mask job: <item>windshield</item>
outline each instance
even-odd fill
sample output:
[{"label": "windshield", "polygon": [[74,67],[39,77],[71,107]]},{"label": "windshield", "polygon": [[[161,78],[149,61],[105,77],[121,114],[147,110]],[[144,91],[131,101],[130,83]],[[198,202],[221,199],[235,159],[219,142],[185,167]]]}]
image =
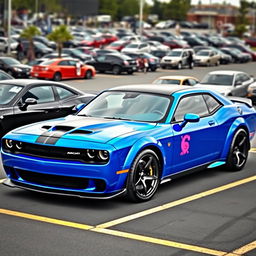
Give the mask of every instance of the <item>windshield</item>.
[{"label": "windshield", "polygon": [[4,105],[9,103],[22,89],[24,87],[15,85],[7,84],[0,84],[0,105]]},{"label": "windshield", "polygon": [[177,57],[181,56],[182,52],[183,51],[171,51],[168,55],[168,56],[172,56]]},{"label": "windshield", "polygon": [[34,42],[34,43],[38,48],[43,49],[48,47],[42,43],[38,42]]},{"label": "windshield", "polygon": [[140,46],[137,44],[130,44],[125,47],[127,48],[138,48]]},{"label": "windshield", "polygon": [[224,86],[232,86],[233,82],[234,75],[218,74],[209,74],[205,76],[200,83],[203,84],[208,84]]},{"label": "windshield", "polygon": [[167,96],[163,96],[154,94],[137,92],[121,91],[108,91],[101,94],[90,103],[83,109],[77,114],[80,116],[100,117],[104,118],[126,120],[138,121],[147,122],[157,122],[162,120],[165,116],[168,108],[170,104],[170,100]]},{"label": "windshield", "polygon": [[6,59],[2,59],[6,64],[11,65],[16,65],[21,63],[15,59],[11,58],[4,58]]},{"label": "windshield", "polygon": [[195,55],[200,56],[209,56],[210,52],[208,51],[200,51]]},{"label": "windshield", "polygon": [[174,79],[159,79],[155,81],[154,80],[154,84],[169,84],[176,85],[180,85],[180,80]]}]

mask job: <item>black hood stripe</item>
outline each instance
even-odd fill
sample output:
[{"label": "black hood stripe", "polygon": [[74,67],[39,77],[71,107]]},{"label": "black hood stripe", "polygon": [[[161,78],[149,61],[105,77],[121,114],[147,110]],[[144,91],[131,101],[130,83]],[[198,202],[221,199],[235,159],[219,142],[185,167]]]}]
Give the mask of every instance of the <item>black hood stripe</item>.
[{"label": "black hood stripe", "polygon": [[39,143],[44,144],[55,145],[60,138],[67,132],[63,131],[56,131],[58,132],[51,131],[47,131],[45,132],[37,138],[36,142]]}]

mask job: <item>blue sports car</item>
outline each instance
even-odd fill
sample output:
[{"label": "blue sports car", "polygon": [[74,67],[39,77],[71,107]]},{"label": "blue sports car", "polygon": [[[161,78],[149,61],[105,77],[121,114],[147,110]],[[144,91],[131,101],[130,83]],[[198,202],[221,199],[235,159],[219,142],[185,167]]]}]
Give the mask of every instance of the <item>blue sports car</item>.
[{"label": "blue sports car", "polygon": [[111,198],[116,196],[123,195],[136,202],[145,201],[151,199],[157,190],[159,184],[190,171],[224,166],[226,170],[235,171],[241,170],[245,165],[250,147],[250,141],[256,133],[256,112],[247,99],[235,99],[231,100],[215,92],[206,89],[181,86],[155,85],[132,85],[113,88],[103,92],[76,114],[61,118],[32,124],[15,129],[3,137],[1,145],[2,160],[7,177],[4,184],[10,186],[41,192],[91,198]]}]

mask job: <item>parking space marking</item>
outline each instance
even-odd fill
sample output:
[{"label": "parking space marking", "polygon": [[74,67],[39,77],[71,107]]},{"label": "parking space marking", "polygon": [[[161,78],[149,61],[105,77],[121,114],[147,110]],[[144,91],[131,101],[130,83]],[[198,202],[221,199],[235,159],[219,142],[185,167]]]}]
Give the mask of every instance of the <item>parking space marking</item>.
[{"label": "parking space marking", "polygon": [[238,254],[234,254],[226,252],[198,246],[167,240],[151,237],[125,232],[114,230],[98,228],[93,226],[73,222],[65,221],[58,219],[51,218],[20,212],[4,209],[0,209],[0,214],[10,215],[11,216],[23,218],[47,223],[58,225],[94,232],[115,236],[138,241],[150,243],[175,248],[202,253],[210,255],[219,256],[224,256],[228,254],[230,256],[238,256]]},{"label": "parking space marking", "polygon": [[125,76],[115,75],[101,74],[96,74],[97,77],[110,78],[122,78]]},{"label": "parking space marking", "polygon": [[[102,233],[124,238],[145,242],[175,248],[202,253],[210,255],[220,256],[224,256],[227,255],[227,252],[211,249],[207,248],[178,242],[150,237],[136,234],[119,231],[115,230],[107,229],[96,228],[91,231],[99,232],[97,233]],[[238,254],[234,254],[230,253],[229,256],[238,256]]]},{"label": "parking space marking", "polygon": [[226,190],[232,188],[251,182],[256,180],[256,175],[247,178],[230,183],[213,189],[196,194],[191,196],[174,201],[163,205],[159,206],[146,210],[133,214],[117,219],[104,223],[100,224],[95,227],[100,228],[107,228],[133,220],[139,218],[155,213],[168,209],[172,208],[176,206],[180,205],[199,199],[203,198],[207,196],[215,194]]},{"label": "parking space marking", "polygon": [[[255,249],[256,249],[256,240],[240,248],[235,250],[235,251],[232,252],[239,255],[244,255],[244,254],[249,252]],[[228,253],[226,256],[230,256]]]},{"label": "parking space marking", "polygon": [[4,179],[0,179],[0,184],[4,182],[6,180]]},{"label": "parking space marking", "polygon": [[28,219],[37,221],[49,223],[57,225],[65,226],[80,229],[85,230],[89,230],[93,228],[93,226],[77,223],[73,222],[65,221],[58,219],[50,218],[42,216],[25,213],[21,212],[4,209],[0,208],[0,213],[17,217]]},{"label": "parking space marking", "polygon": [[254,153],[256,153],[256,148],[251,148],[249,152]]}]

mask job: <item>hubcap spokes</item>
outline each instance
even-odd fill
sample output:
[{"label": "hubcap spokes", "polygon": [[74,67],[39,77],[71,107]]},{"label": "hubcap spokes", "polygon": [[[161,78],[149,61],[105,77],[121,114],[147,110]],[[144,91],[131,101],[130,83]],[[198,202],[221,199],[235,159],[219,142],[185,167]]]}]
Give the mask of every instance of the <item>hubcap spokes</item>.
[{"label": "hubcap spokes", "polygon": [[135,187],[138,194],[144,197],[149,195],[154,192],[155,189],[157,185],[158,179],[157,174],[158,176],[158,171],[155,163],[152,156],[144,156],[141,160],[140,158],[137,168],[137,173],[135,183]]},{"label": "hubcap spokes", "polygon": [[243,135],[242,135],[238,137],[236,141],[233,153],[233,158],[238,168],[239,167],[240,167],[245,163],[246,159],[246,148],[247,146],[246,141],[246,137]]}]

